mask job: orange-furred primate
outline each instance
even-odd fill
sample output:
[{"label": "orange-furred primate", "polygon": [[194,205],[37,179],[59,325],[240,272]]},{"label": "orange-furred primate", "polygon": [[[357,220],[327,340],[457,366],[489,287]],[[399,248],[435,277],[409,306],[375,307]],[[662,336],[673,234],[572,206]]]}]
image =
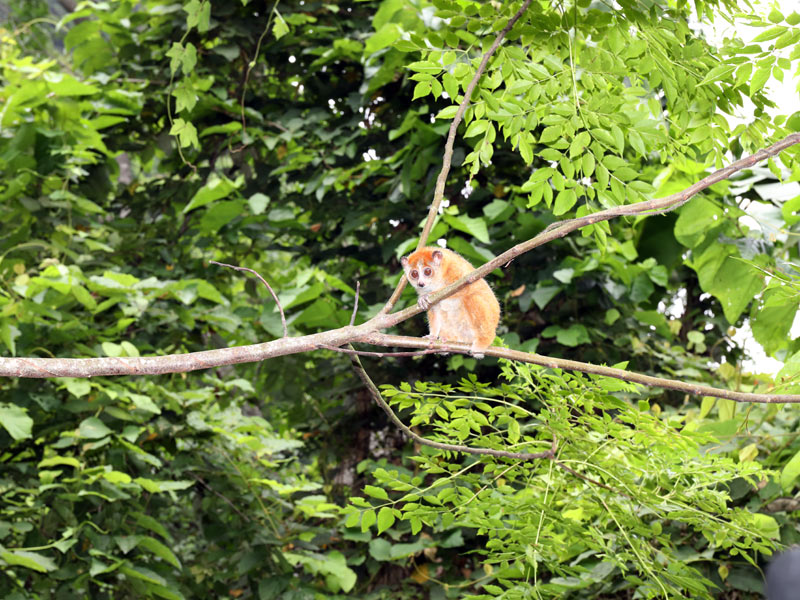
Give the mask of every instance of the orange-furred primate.
[{"label": "orange-furred primate", "polygon": [[490,346],[494,339],[500,313],[500,306],[488,283],[482,279],[467,285],[454,294],[431,306],[428,295],[439,290],[456,281],[474,269],[468,261],[454,252],[443,248],[425,247],[401,259],[407,279],[419,295],[418,306],[427,310],[430,332],[428,337],[445,341],[466,343],[471,345],[471,353],[478,358],[483,358],[483,350]]}]

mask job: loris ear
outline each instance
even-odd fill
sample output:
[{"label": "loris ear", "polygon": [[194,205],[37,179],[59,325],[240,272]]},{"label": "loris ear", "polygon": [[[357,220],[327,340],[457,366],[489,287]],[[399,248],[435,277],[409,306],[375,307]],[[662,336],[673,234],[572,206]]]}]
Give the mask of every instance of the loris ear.
[{"label": "loris ear", "polygon": [[439,266],[441,263],[443,258],[443,254],[441,251],[437,250],[432,253],[432,256],[433,262],[435,266]]},{"label": "loris ear", "polygon": [[409,262],[407,256],[406,258],[405,256],[401,258],[401,265],[405,268],[407,267]]}]

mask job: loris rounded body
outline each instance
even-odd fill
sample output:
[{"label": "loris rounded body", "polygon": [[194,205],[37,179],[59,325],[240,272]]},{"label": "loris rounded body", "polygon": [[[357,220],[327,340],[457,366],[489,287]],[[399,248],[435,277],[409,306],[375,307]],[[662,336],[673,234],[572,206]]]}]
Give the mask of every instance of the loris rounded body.
[{"label": "loris rounded body", "polygon": [[491,345],[494,339],[500,315],[500,306],[488,283],[482,279],[467,285],[454,294],[432,306],[426,297],[459,279],[475,269],[468,261],[454,252],[443,248],[425,247],[400,260],[408,280],[419,295],[418,305],[427,311],[431,338],[470,344],[472,354],[480,359],[483,355],[482,351]]}]

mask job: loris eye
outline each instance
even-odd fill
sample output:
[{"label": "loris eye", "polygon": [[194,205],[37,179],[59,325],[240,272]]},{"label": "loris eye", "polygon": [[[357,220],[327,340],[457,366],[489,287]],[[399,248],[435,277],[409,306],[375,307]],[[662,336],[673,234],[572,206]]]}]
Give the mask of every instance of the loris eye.
[{"label": "loris eye", "polygon": [[432,274],[432,269],[428,267],[426,267],[423,271],[423,272],[426,277],[430,277]]},{"label": "loris eye", "polygon": [[419,275],[418,271],[416,270],[412,270],[410,273],[410,277],[413,279],[417,279]]}]

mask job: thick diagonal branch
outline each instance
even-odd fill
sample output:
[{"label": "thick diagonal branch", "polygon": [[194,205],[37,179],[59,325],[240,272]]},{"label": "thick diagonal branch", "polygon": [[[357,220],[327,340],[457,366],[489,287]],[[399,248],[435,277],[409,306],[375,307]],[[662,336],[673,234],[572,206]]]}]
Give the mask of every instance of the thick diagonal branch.
[{"label": "thick diagonal branch", "polygon": [[[475,74],[465,90],[464,95],[450,126],[443,156],[443,164],[437,179],[433,199],[417,245],[417,250],[425,246],[443,198],[447,178],[451,165],[455,140],[458,127],[469,104],[473,92],[478,82],[484,73],[490,59],[508,33],[527,9],[530,4],[531,0],[526,0],[523,4],[496,37],[492,45],[483,56]],[[407,282],[404,274],[390,298],[381,310],[383,314],[388,313],[395,305]]]}]

